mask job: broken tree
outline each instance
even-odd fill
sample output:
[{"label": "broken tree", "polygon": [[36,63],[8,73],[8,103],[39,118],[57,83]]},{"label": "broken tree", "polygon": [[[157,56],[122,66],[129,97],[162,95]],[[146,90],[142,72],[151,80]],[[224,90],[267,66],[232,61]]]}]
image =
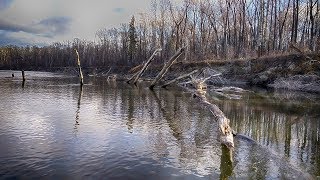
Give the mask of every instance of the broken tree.
[{"label": "broken tree", "polygon": [[162,69],[156,77],[151,84],[149,88],[152,90],[156,84],[157,84],[159,80],[161,80],[164,75],[168,70],[174,62],[175,60],[179,58],[181,54],[185,51],[185,47],[183,47],[179,49],[170,59],[167,63],[165,63],[164,67]]},{"label": "broken tree", "polygon": [[83,83],[83,75],[81,67],[79,54],[76,48],[75,51],[77,55],[77,63],[79,72],[80,84],[82,87]]}]

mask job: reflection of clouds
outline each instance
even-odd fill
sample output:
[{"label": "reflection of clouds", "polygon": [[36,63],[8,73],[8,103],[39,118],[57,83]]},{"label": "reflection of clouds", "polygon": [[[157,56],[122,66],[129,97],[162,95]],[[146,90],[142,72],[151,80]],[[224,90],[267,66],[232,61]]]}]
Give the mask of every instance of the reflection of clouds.
[{"label": "reflection of clouds", "polygon": [[[29,81],[28,86],[22,91],[9,82],[0,86],[1,90],[6,89],[0,97],[0,102],[9,102],[0,107],[0,129],[0,133],[6,133],[10,130],[18,134],[25,133],[24,144],[7,145],[17,150],[32,147],[20,155],[23,156],[34,155],[45,156],[46,161],[56,158],[63,162],[55,162],[61,167],[77,174],[92,172],[99,174],[111,173],[118,169],[123,173],[123,168],[139,170],[139,167],[154,167],[158,165],[162,167],[175,169],[165,173],[190,174],[199,176],[218,177],[221,171],[230,174],[231,167],[221,168],[221,148],[217,138],[215,122],[211,120],[211,114],[194,103],[191,97],[170,91],[164,91],[156,92],[158,100],[153,96],[152,92],[146,89],[133,89],[129,86],[118,84],[107,84],[103,81],[94,84],[100,84],[95,86],[86,85],[83,97],[79,94],[79,86],[47,86],[47,84],[54,84],[54,81]],[[295,119],[283,113],[276,112],[266,108],[248,105],[246,101],[222,101],[224,111],[231,121],[234,128],[241,133],[245,133],[258,140],[259,145],[253,146],[246,141],[239,141],[235,143],[234,163],[235,167],[232,177],[248,179],[248,177],[259,179],[264,177],[277,178],[282,177],[286,179],[300,173],[296,166],[305,165],[309,168],[313,168],[310,164],[313,159],[317,164],[315,150],[319,149],[319,136],[320,122],[311,119],[299,121],[292,124],[288,123]],[[77,104],[81,97],[81,124],[78,128],[77,138],[73,134]],[[291,142],[287,145],[291,149],[288,157],[282,158],[288,127],[291,127]],[[132,133],[128,133],[128,121],[131,117],[134,121]],[[142,173],[149,174],[148,169],[142,168]]]}]

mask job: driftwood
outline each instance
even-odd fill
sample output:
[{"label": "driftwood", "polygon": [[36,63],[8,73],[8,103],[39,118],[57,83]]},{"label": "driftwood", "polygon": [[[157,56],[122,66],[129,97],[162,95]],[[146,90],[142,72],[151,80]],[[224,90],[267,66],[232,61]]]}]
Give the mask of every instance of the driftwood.
[{"label": "driftwood", "polygon": [[81,67],[79,54],[76,48],[75,51],[77,55],[77,63],[79,72],[80,84],[82,87],[83,83],[83,75]]},{"label": "driftwood", "polygon": [[171,84],[176,82],[180,80],[188,77],[198,72],[198,70],[195,70],[189,73],[178,77],[166,83],[162,86],[164,88]]},{"label": "driftwood", "polygon": [[136,76],[135,75],[133,83],[136,84],[141,75],[143,74],[150,64],[156,55],[157,54],[163,50],[160,48],[158,49],[156,49],[152,55],[144,65],[142,69],[139,71],[138,72]]},{"label": "driftwood", "polygon": [[149,88],[152,90],[156,84],[157,84],[159,80],[161,80],[164,75],[168,70],[177,58],[179,58],[181,54],[185,51],[185,47],[183,47],[179,49],[170,59],[167,63],[166,62],[163,68],[156,77],[151,84]]},{"label": "driftwood", "polygon": [[210,110],[218,124],[218,130],[219,134],[220,142],[225,145],[231,150],[234,146],[233,136],[233,132],[229,124],[230,121],[219,108],[217,105],[213,104],[210,103],[207,99],[205,95],[206,91],[204,90],[206,86],[205,82],[206,81],[193,79],[192,81],[194,86],[195,86],[196,90],[194,93],[194,97],[198,99],[200,103]]}]

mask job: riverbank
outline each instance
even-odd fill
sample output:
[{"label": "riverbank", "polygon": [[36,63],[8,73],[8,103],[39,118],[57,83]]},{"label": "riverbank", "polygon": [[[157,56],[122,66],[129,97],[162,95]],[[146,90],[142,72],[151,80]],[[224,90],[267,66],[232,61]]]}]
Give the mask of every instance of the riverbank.
[{"label": "riverbank", "polygon": [[[213,85],[242,85],[257,86],[265,88],[285,89],[299,91],[320,93],[320,56],[316,54],[300,55],[302,54],[288,54],[290,55],[269,56],[257,58],[241,59],[222,61],[211,60],[200,62],[177,62],[170,68],[166,79],[171,79],[178,76],[192,71],[196,69],[207,68],[212,72],[222,73],[220,77],[208,80],[208,84]],[[163,66],[156,66],[151,68],[145,73],[150,78],[154,76]]]},{"label": "riverbank", "polygon": [[[210,79],[206,82],[210,85],[223,86],[256,86],[264,88],[284,89],[298,91],[320,93],[320,54],[289,54],[287,55],[280,55],[268,56],[257,58],[223,60],[210,60],[198,62],[177,62],[172,65],[163,80],[170,80],[197,69],[201,69],[205,68],[212,73],[221,73],[221,76]],[[134,66],[136,67],[124,66],[119,67],[111,66],[106,67],[95,68],[89,67],[83,67],[84,73],[88,76],[102,76],[117,75],[117,79],[127,79],[133,74],[140,70],[142,66]],[[29,68],[24,70],[36,70],[56,72],[72,75],[78,75],[76,66],[71,67],[57,67],[44,70],[45,69]],[[145,72],[141,78],[145,80],[152,79],[156,76],[163,66],[163,65],[151,65]]]}]

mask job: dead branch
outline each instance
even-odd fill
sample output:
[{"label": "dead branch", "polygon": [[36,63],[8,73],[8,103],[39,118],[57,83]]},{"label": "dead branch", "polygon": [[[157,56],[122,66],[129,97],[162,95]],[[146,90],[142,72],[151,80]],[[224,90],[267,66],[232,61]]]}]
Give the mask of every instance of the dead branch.
[{"label": "dead branch", "polygon": [[175,60],[179,58],[181,54],[185,51],[185,47],[183,47],[178,50],[177,51],[164,66],[162,70],[160,72],[156,77],[152,83],[149,88],[152,89],[153,89],[156,84],[157,84],[159,80],[161,80],[164,75],[168,70],[174,62]]},{"label": "dead branch", "polygon": [[182,75],[166,83],[162,86],[164,88],[171,84],[172,84],[180,80],[190,76],[198,72],[198,70],[195,70],[187,74]]},{"label": "dead branch", "polygon": [[143,67],[139,72],[134,79],[133,83],[136,84],[141,75],[143,74],[148,67],[150,63],[151,63],[155,56],[157,54],[163,50],[160,48],[158,49],[156,49],[152,55],[144,65]]},{"label": "dead branch", "polygon": [[126,81],[129,85],[131,81],[136,77],[138,77],[136,76],[140,73],[139,72],[138,70],[133,76],[132,74],[132,77]]},{"label": "dead branch", "polygon": [[75,51],[77,55],[77,63],[79,72],[80,82],[81,87],[83,84],[83,75],[81,67],[79,54],[76,48]]}]

